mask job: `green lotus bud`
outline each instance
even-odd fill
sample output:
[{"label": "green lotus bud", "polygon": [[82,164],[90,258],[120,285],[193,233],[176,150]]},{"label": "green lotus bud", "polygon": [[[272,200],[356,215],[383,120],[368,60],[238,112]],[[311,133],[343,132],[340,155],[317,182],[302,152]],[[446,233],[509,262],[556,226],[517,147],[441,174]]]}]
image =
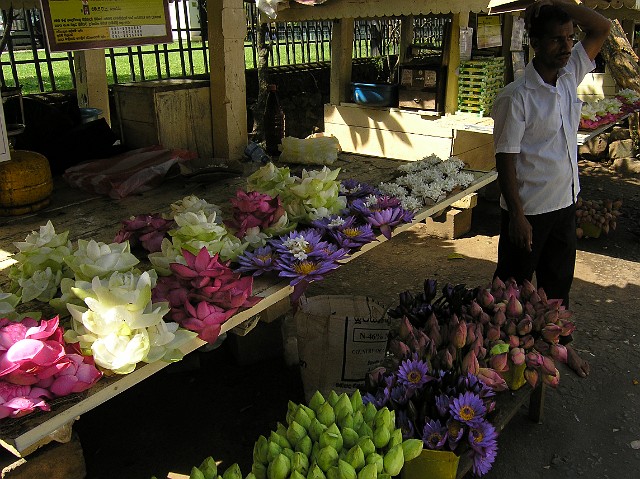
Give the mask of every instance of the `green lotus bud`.
[{"label": "green lotus bud", "polygon": [[376,428],[384,426],[388,429],[391,424],[395,429],[395,423],[391,419],[391,411],[386,407],[384,407],[377,411],[374,419],[374,423]]},{"label": "green lotus bud", "polygon": [[373,435],[373,431],[369,425],[365,422],[364,421],[358,430],[357,428],[357,430],[359,437],[363,437],[367,436],[368,437],[372,437]]},{"label": "green lotus bud", "polygon": [[327,425],[322,424],[317,418],[311,420],[310,425],[308,429],[308,434],[313,441],[317,442],[321,434],[327,429]]},{"label": "green lotus bud", "polygon": [[374,444],[376,448],[381,449],[385,447],[389,442],[391,435],[389,431],[385,426],[381,426],[376,428],[373,433],[372,439]]},{"label": "green lotus bud", "polygon": [[251,472],[249,472],[245,477],[245,479],[256,479],[255,475]]},{"label": "green lotus bud", "polygon": [[278,444],[281,448],[292,448],[291,443],[286,439],[287,430],[285,429],[283,434],[281,434],[277,432],[272,431],[269,438],[270,442],[274,442]]},{"label": "green lotus bud", "polygon": [[189,478],[190,479],[204,479],[204,475],[202,471],[199,471],[201,470],[194,466],[193,466],[190,473]]},{"label": "green lotus bud", "polygon": [[370,454],[365,458],[366,465],[367,464],[375,464],[377,468],[377,472],[378,474],[384,471],[384,465],[383,456],[375,452]]},{"label": "green lotus bud", "polygon": [[289,400],[287,404],[287,412],[285,416],[286,424],[290,424],[296,412],[299,408],[299,405],[290,400]]},{"label": "green lotus bud", "polygon": [[311,438],[307,435],[306,435],[296,444],[294,450],[297,452],[301,452],[307,456],[308,457],[310,457],[312,448],[312,442]]},{"label": "green lotus bud", "polygon": [[276,456],[282,452],[282,447],[280,447],[277,443],[273,441],[269,441],[268,443],[267,452],[267,463],[269,463],[273,461]]},{"label": "green lotus bud", "polygon": [[384,473],[378,474],[378,479],[392,479],[392,476],[390,474],[386,473],[382,472]]},{"label": "green lotus bud", "polygon": [[375,444],[374,443],[372,439],[368,436],[360,436],[360,439],[358,440],[358,444],[361,448],[365,456],[365,457],[372,453],[376,452]]},{"label": "green lotus bud", "polygon": [[[309,427],[312,417],[310,417],[305,409],[301,406],[296,412],[293,417],[293,420],[306,429]],[[315,413],[313,413],[313,417],[315,417]],[[308,408],[307,409],[314,412]]]},{"label": "green lotus bud", "polygon": [[267,468],[267,479],[287,479],[289,475],[290,471],[290,460],[283,454],[278,454],[274,459]]},{"label": "green lotus bud", "polygon": [[364,418],[363,415],[362,410],[357,410],[353,415],[353,423],[352,428],[357,431],[364,422]]},{"label": "green lotus bud", "polygon": [[312,461],[317,461],[318,454],[321,448],[318,442],[313,442],[312,447],[311,453],[309,457]]},{"label": "green lotus bud", "polygon": [[305,479],[306,476],[295,470],[292,470],[291,474],[290,475],[290,479]]},{"label": "green lotus bud", "polygon": [[339,469],[337,466],[333,466],[332,465],[326,473],[326,475],[327,479],[340,479],[340,474]]},{"label": "green lotus bud", "polygon": [[391,435],[387,446],[389,449],[393,447],[398,444],[401,444],[403,440],[402,435],[402,430],[399,428],[392,430]]},{"label": "green lotus bud", "polygon": [[364,405],[361,394],[358,388],[352,394],[350,398],[350,400],[352,404],[352,408],[354,412],[359,411],[364,407]]},{"label": "green lotus bud", "polygon": [[316,464],[311,467],[310,467],[307,475],[307,479],[326,479],[326,477],[324,473],[317,464]]},{"label": "green lotus bud", "polygon": [[339,398],[334,407],[335,412],[338,417],[345,411],[351,414],[353,413],[353,408],[349,397],[345,392],[339,396]]},{"label": "green lotus bud", "polygon": [[359,445],[355,445],[348,451],[345,460],[347,462],[357,471],[361,469],[366,464],[365,459],[365,455],[362,449]]},{"label": "green lotus bud", "polygon": [[369,425],[371,426],[376,415],[378,411],[375,406],[371,403],[367,403],[363,412],[364,421]]},{"label": "green lotus bud", "polygon": [[267,479],[267,469],[266,465],[259,463],[254,462],[252,465],[252,469],[251,471],[257,479]]},{"label": "green lotus bud", "polygon": [[236,462],[226,469],[222,475],[222,479],[243,479],[243,477],[239,466]]},{"label": "green lotus bud", "polygon": [[403,454],[405,462],[409,461],[419,456],[423,450],[424,444],[421,439],[408,439],[402,442]]},{"label": "green lotus bud", "polygon": [[330,446],[320,448],[318,452],[316,459],[317,464],[325,473],[333,466],[337,466],[338,460],[338,452],[334,448]]},{"label": "green lotus bud", "polygon": [[327,427],[334,423],[336,418],[333,406],[326,401],[319,409],[316,416],[319,422],[323,424]]},{"label": "green lotus bud", "polygon": [[343,460],[338,460],[338,466],[340,479],[357,479],[357,473],[354,467],[349,463]]},{"label": "green lotus bud", "polygon": [[278,422],[277,425],[276,430],[275,432],[281,436],[286,438],[286,434],[287,426],[283,425],[282,423]]},{"label": "green lotus bud", "polygon": [[320,435],[319,442],[321,448],[328,446],[333,447],[336,451],[340,451],[343,446],[343,439],[341,433],[339,429],[335,423],[333,423]]},{"label": "green lotus bud", "polygon": [[260,435],[254,446],[253,454],[253,458],[254,462],[258,462],[266,465],[268,462],[267,456],[268,450],[268,441],[264,435]]},{"label": "green lotus bud", "polygon": [[353,413],[349,412],[344,407],[340,410],[340,414],[336,414],[336,423],[342,428],[346,427],[353,428]]},{"label": "green lotus bud", "polygon": [[204,475],[205,479],[215,479],[217,475],[217,466],[215,460],[210,456],[205,458],[199,467],[199,468]]},{"label": "green lotus bud", "polygon": [[388,427],[391,433],[393,433],[393,432],[396,428],[395,410],[390,410],[390,423],[389,421]]},{"label": "green lotus bud", "polygon": [[344,427],[341,432],[343,440],[343,447],[349,449],[357,444],[359,437],[356,431],[348,427]]},{"label": "green lotus bud", "polygon": [[375,464],[368,464],[363,467],[358,473],[357,477],[359,478],[357,479],[377,479],[377,468]]},{"label": "green lotus bud", "polygon": [[327,397],[327,401],[333,408],[337,402],[339,398],[339,395],[333,390],[332,390]]},{"label": "green lotus bud", "polygon": [[316,417],[316,413],[315,410],[301,403],[300,408],[304,410],[308,416],[310,420]]},{"label": "green lotus bud", "polygon": [[302,475],[306,476],[309,468],[309,462],[308,457],[304,454],[300,452],[295,452],[291,460],[291,471],[297,471]]},{"label": "green lotus bud", "polygon": [[287,434],[286,436],[291,445],[295,446],[303,437],[307,436],[307,430],[300,424],[297,421],[293,420],[290,424],[287,430]]},{"label": "green lotus bud", "polygon": [[325,399],[321,393],[319,392],[321,391],[316,391],[311,398],[309,402],[309,407],[317,413],[319,409],[320,406],[325,403]]},{"label": "green lotus bud", "polygon": [[292,449],[288,448],[283,448],[282,450],[282,454],[283,454],[291,461],[295,453]]},{"label": "green lotus bud", "polygon": [[390,449],[384,456],[384,471],[390,475],[395,476],[399,474],[404,464],[404,459],[402,445],[398,444]]}]

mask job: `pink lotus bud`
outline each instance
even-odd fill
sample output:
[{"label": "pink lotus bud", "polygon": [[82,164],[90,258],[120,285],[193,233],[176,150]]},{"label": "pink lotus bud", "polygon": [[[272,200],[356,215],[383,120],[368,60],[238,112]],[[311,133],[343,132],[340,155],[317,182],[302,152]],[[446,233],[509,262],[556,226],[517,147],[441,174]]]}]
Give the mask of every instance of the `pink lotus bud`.
[{"label": "pink lotus bud", "polygon": [[528,315],[532,318],[536,316],[536,310],[534,306],[531,302],[526,302],[523,307],[524,309],[524,313]]},{"label": "pink lotus bud", "polygon": [[478,318],[482,312],[483,311],[481,306],[480,306],[476,300],[472,300],[470,305],[469,310],[470,315],[474,318]]},{"label": "pink lotus bud", "polygon": [[548,299],[547,302],[547,308],[559,311],[565,307],[562,304],[563,300],[561,299]]},{"label": "pink lotus bud", "polygon": [[450,341],[457,349],[464,347],[466,343],[467,331],[467,324],[463,321],[459,321],[456,327],[453,331]]},{"label": "pink lotus bud", "polygon": [[549,351],[552,358],[562,363],[567,363],[567,350],[564,345],[556,344],[552,344]]},{"label": "pink lotus bud", "polygon": [[489,368],[484,368],[480,367],[477,374],[478,379],[493,390],[497,392],[506,390],[508,387],[505,381],[499,374],[499,373]]},{"label": "pink lotus bud", "polygon": [[448,324],[451,329],[455,328],[460,322],[459,318],[457,314],[453,313],[449,318]]},{"label": "pink lotus bud", "polygon": [[520,345],[520,339],[518,336],[514,335],[509,335],[509,345],[511,349],[516,348],[518,348]]},{"label": "pink lotus bud", "polygon": [[441,350],[439,354],[440,358],[441,366],[441,368],[445,370],[449,370],[453,368],[453,358],[449,350]]},{"label": "pink lotus bud", "polygon": [[400,322],[398,333],[400,339],[405,340],[409,338],[409,337],[413,335],[414,330],[413,326],[407,317],[404,315]]},{"label": "pink lotus bud", "polygon": [[553,343],[558,342],[562,329],[561,327],[555,324],[547,324],[542,330],[541,334],[544,339],[548,342]]},{"label": "pink lotus bud", "polygon": [[434,329],[438,329],[439,331],[439,325],[438,320],[435,314],[435,313],[432,312],[429,316],[425,324],[424,329],[425,331],[430,332]]},{"label": "pink lotus bud", "polygon": [[525,361],[527,365],[527,367],[534,368],[538,368],[542,366],[543,360],[542,355],[536,351],[532,351],[528,353],[527,352],[525,359]]},{"label": "pink lotus bud", "polygon": [[508,320],[503,327],[504,330],[507,335],[516,335],[517,333],[517,328],[516,323],[512,320]]},{"label": "pink lotus bud", "polygon": [[523,348],[517,347],[512,349],[511,349],[509,353],[509,358],[515,366],[519,366],[525,362],[525,351]]},{"label": "pink lotus bud", "polygon": [[538,288],[537,293],[540,299],[540,302],[547,304],[548,303],[548,299],[546,294],[542,288]]},{"label": "pink lotus bud", "polygon": [[509,299],[512,297],[518,300],[520,299],[520,292],[515,282],[513,282],[508,284],[506,289],[505,292],[505,299]]},{"label": "pink lotus bud", "polygon": [[547,354],[549,351],[550,346],[548,342],[547,342],[541,338],[539,338],[535,340],[533,347],[536,351],[542,354]]},{"label": "pink lotus bud", "polygon": [[557,310],[552,310],[545,313],[545,320],[546,324],[554,323],[554,324],[558,321],[559,315]]},{"label": "pink lotus bud", "polygon": [[537,315],[533,321],[532,329],[537,332],[541,331],[543,327],[547,324],[546,323],[544,315],[542,313]]},{"label": "pink lotus bud", "polygon": [[436,347],[436,349],[440,347],[443,341],[439,328],[434,328],[427,334],[428,336]]},{"label": "pink lotus bud", "polygon": [[527,300],[535,291],[536,293],[536,289],[530,281],[526,279],[524,279],[520,290],[521,298],[522,299]]},{"label": "pink lotus bud", "polygon": [[491,357],[489,364],[491,368],[499,372],[503,372],[508,370],[508,358],[507,353],[503,353]]},{"label": "pink lotus bud", "polygon": [[462,362],[462,373],[474,374],[475,375],[477,374],[479,369],[479,364],[475,352],[471,349],[465,356]]},{"label": "pink lotus bud", "polygon": [[490,341],[495,341],[499,339],[500,337],[500,331],[499,327],[492,325],[491,327],[490,325],[486,332],[486,339]]},{"label": "pink lotus bud", "polygon": [[494,313],[492,320],[492,323],[497,326],[499,327],[503,325],[504,324],[506,320],[506,316],[504,311],[500,310],[499,310]]},{"label": "pink lotus bud", "polygon": [[488,289],[482,289],[478,294],[478,298],[477,298],[479,305],[483,308],[491,309],[495,302],[495,298]]},{"label": "pink lotus bud", "polygon": [[575,323],[574,323],[570,321],[560,320],[558,325],[560,326],[562,330],[560,334],[562,336],[567,336],[571,334],[575,331],[576,327]]},{"label": "pink lotus bud", "polygon": [[564,320],[569,319],[574,315],[573,311],[569,310],[563,308],[558,311],[558,316],[560,320]]},{"label": "pink lotus bud", "polygon": [[481,349],[483,344],[483,340],[481,336],[478,336],[472,345],[471,344],[470,350],[474,351],[476,357],[479,357],[480,349]]},{"label": "pink lotus bud", "polygon": [[534,344],[534,339],[532,335],[526,335],[520,338],[520,345],[523,349],[528,350],[532,348]]},{"label": "pink lotus bud", "polygon": [[491,287],[492,291],[499,289],[505,289],[506,287],[505,283],[499,278],[497,277],[495,277],[492,282],[492,286]]},{"label": "pink lotus bud", "polygon": [[448,351],[451,355],[453,361],[455,361],[458,357],[459,349],[454,346],[453,344],[449,344],[447,348]]},{"label": "pink lotus bud", "polygon": [[524,372],[524,376],[526,380],[531,386],[531,387],[535,387],[537,385],[538,381],[538,375],[539,377],[537,370],[532,368],[533,367],[527,367]]},{"label": "pink lotus bud", "polygon": [[406,343],[396,338],[389,341],[389,350],[396,358],[403,359],[407,358],[411,355],[411,351]]},{"label": "pink lotus bud", "polygon": [[556,369],[554,373],[555,374],[543,374],[542,377],[542,381],[549,386],[555,388],[558,386],[560,378],[560,374],[558,370]]},{"label": "pink lotus bud", "polygon": [[518,318],[522,315],[523,311],[523,307],[519,300],[514,296],[510,296],[509,300],[508,300],[506,312],[506,316],[512,318]]},{"label": "pink lotus bud", "polygon": [[491,318],[488,313],[487,313],[483,311],[480,316],[479,319],[479,323],[482,324],[487,324],[491,319]]},{"label": "pink lotus bud", "polygon": [[465,346],[467,346],[471,344],[475,341],[476,337],[476,333],[477,329],[482,326],[475,323],[467,323],[467,334]]},{"label": "pink lotus bud", "polygon": [[524,335],[529,334],[532,330],[533,326],[533,322],[530,317],[526,316],[518,323],[517,327],[517,331],[519,335]]},{"label": "pink lotus bud", "polygon": [[543,355],[542,358],[542,362],[541,369],[543,373],[553,375],[557,369],[555,368],[555,364],[553,360],[550,356]]},{"label": "pink lotus bud", "polygon": [[541,302],[541,300],[540,296],[537,291],[535,291],[529,296],[528,300],[531,304],[535,306]]}]

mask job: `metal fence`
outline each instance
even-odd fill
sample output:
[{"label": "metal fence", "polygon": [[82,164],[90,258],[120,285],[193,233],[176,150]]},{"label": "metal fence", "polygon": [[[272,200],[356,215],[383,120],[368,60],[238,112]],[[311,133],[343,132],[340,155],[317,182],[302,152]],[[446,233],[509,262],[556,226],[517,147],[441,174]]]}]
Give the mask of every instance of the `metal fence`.
[{"label": "metal fence", "polygon": [[[115,48],[105,50],[108,84],[156,79],[205,75],[209,73],[209,56],[207,38],[207,0],[177,0],[169,4],[174,41],[170,44]],[[75,79],[72,53],[53,53],[49,51],[44,32],[41,11],[33,10],[15,10],[11,20],[8,11],[2,11],[2,27],[12,24],[5,51],[0,54],[0,85],[10,87],[21,86],[24,93],[48,92],[75,89]],[[246,1],[247,36],[245,43],[245,63],[247,68],[256,68],[258,61],[259,35],[263,34],[264,45],[268,50],[267,66],[318,64],[330,60],[331,21],[270,23],[263,29],[258,21],[257,9],[254,3]],[[353,58],[364,58],[398,54],[400,27],[400,20],[393,18],[371,20],[355,20]],[[415,41],[441,48],[444,26],[449,20],[447,16],[416,17],[414,21]]]}]

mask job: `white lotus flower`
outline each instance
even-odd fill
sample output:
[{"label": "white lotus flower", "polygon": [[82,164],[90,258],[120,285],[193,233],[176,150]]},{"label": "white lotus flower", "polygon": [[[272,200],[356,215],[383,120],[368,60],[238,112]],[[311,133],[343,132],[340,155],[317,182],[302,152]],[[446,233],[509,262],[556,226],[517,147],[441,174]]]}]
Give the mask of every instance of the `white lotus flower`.
[{"label": "white lotus flower", "polygon": [[108,244],[91,240],[78,240],[78,249],[71,255],[65,257],[65,262],[75,274],[76,279],[83,280],[90,280],[95,277],[105,278],[109,276],[114,272],[122,272],[129,271],[140,262],[130,251],[130,246],[128,241],[121,243],[114,243]]}]

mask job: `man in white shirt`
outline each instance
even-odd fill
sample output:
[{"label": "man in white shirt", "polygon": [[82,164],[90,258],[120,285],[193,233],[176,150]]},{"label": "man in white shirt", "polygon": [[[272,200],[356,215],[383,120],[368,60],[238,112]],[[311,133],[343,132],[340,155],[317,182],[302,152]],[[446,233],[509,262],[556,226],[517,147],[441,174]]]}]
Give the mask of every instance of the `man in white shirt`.
[{"label": "man in white shirt", "polygon": [[[543,288],[548,297],[561,299],[568,306],[570,289],[573,278],[576,254],[575,201],[580,190],[577,160],[577,133],[582,102],[577,98],[577,86],[588,72],[595,68],[594,60],[608,35],[610,28],[610,21],[593,10],[571,0],[539,0],[527,9],[525,19],[535,57],[526,67],[524,75],[504,88],[496,98],[491,116],[494,120],[494,141],[499,184],[501,192],[501,231],[498,249],[498,263],[495,276],[505,280],[512,277],[519,283],[536,275],[537,286]],[[589,364],[579,357],[572,348],[568,348],[568,365],[582,377],[589,373]],[[574,46],[574,22],[584,33],[584,38]]]}]

